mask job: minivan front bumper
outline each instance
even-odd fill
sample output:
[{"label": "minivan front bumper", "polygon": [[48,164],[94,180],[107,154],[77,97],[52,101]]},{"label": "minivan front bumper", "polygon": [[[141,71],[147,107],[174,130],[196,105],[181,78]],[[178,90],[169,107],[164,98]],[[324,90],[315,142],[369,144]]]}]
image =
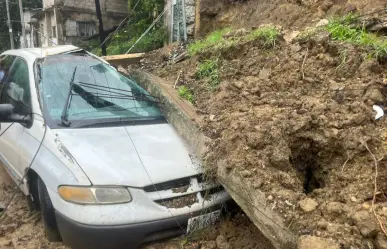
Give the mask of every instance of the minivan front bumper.
[{"label": "minivan front bumper", "polygon": [[[58,225],[64,244],[74,249],[116,249],[127,248],[134,249],[138,248],[143,244],[154,241],[175,237],[184,234],[186,231],[188,220],[193,217],[203,214],[203,211],[169,218],[165,219],[134,224],[122,225],[108,225],[102,226],[82,224],[72,220],[57,211],[56,212],[56,217]],[[209,212],[221,209],[221,205],[205,210]],[[229,200],[230,205],[232,206],[232,202]]]}]

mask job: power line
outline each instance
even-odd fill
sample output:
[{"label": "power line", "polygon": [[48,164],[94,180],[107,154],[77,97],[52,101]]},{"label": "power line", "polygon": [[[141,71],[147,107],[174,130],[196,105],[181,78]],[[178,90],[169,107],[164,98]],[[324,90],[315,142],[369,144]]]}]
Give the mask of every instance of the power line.
[{"label": "power line", "polygon": [[[114,35],[119,31],[125,22],[126,20],[130,18],[130,12],[129,15],[123,19],[115,31],[108,36],[103,42],[100,46],[101,47]],[[141,0],[138,0],[132,9],[133,12]]]},{"label": "power line", "polygon": [[157,23],[165,13],[168,9],[168,7],[165,7],[165,9],[163,11],[154,21],[148,28],[140,37],[129,49],[126,53],[127,54],[131,51],[144,36],[149,33],[149,32]]}]

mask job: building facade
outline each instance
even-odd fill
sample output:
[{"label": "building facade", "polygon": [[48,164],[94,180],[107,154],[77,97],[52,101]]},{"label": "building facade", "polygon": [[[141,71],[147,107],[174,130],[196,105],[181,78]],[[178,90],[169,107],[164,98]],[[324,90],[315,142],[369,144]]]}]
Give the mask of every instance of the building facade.
[{"label": "building facade", "polygon": [[[96,14],[95,0],[43,0],[43,9],[34,13],[31,17],[34,21],[31,25],[32,27],[29,32],[30,40],[33,46],[44,47],[67,44],[76,44],[87,38],[94,36],[98,34],[98,20]],[[127,0],[100,0],[102,17],[104,24],[104,30],[107,30],[118,25],[128,14]]]}]

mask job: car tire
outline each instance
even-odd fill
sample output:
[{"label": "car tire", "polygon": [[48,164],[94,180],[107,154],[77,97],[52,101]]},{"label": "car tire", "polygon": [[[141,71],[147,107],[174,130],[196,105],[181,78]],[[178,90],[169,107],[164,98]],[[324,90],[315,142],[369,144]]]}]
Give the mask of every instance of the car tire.
[{"label": "car tire", "polygon": [[37,180],[38,192],[40,208],[41,208],[42,217],[44,224],[45,231],[47,239],[51,242],[58,242],[62,241],[62,239],[60,235],[57,223],[55,214],[55,210],[53,206],[47,190],[46,186],[40,177]]}]

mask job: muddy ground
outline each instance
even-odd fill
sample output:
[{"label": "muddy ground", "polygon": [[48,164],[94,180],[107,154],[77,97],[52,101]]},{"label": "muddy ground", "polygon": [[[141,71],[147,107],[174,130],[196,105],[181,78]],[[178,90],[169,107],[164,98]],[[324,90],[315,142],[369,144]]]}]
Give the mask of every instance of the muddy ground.
[{"label": "muddy ground", "polygon": [[[329,33],[323,31],[307,37],[300,37],[290,41],[283,40],[293,31],[284,29],[282,36],[274,48],[269,48],[259,41],[242,42],[232,48],[206,51],[177,64],[166,63],[165,49],[152,53],[143,62],[143,67],[174,83],[180,71],[182,75],[177,84],[187,86],[193,93],[197,112],[205,122],[200,126],[207,137],[212,138],[205,160],[211,171],[221,167],[238,172],[244,180],[266,194],[267,200],[282,217],[290,230],[299,236],[310,235],[334,240],[338,248],[387,248],[387,239],[380,224],[387,225],[387,194],[386,118],[376,120],[372,105],[387,106],[387,60],[373,58],[367,49],[331,40]],[[196,76],[197,67],[206,60],[218,60],[221,83],[215,90],[210,90],[208,78],[200,79]],[[243,29],[226,34],[224,38],[237,37],[247,32]],[[375,205],[371,204],[375,193]],[[316,248],[312,246],[303,248]]]},{"label": "muddy ground", "polygon": [[[209,228],[187,236],[182,236],[177,238],[162,242],[153,243],[143,246],[142,249],[217,249],[237,249],[241,248],[254,249],[272,249],[270,244],[249,221],[244,214],[240,212],[230,217],[225,217],[219,224]],[[49,243],[45,237],[43,223],[38,212],[31,212],[28,207],[26,199],[18,190],[17,194],[12,204],[7,212],[7,217],[0,226],[0,249],[69,249],[61,243]],[[5,172],[0,166],[0,203],[6,203],[7,201],[14,192],[14,184]],[[127,249],[131,249],[129,244]]]},{"label": "muddy ground", "polygon": [[386,0],[273,0],[269,1],[263,0],[200,0],[200,26],[198,29],[198,35],[202,36],[213,30],[226,27],[245,28],[258,27],[260,24],[271,23],[278,25],[290,30],[298,30],[310,26],[310,23],[314,23],[321,19],[344,14],[354,11],[358,11],[362,13],[369,13],[381,8],[386,7]]}]

